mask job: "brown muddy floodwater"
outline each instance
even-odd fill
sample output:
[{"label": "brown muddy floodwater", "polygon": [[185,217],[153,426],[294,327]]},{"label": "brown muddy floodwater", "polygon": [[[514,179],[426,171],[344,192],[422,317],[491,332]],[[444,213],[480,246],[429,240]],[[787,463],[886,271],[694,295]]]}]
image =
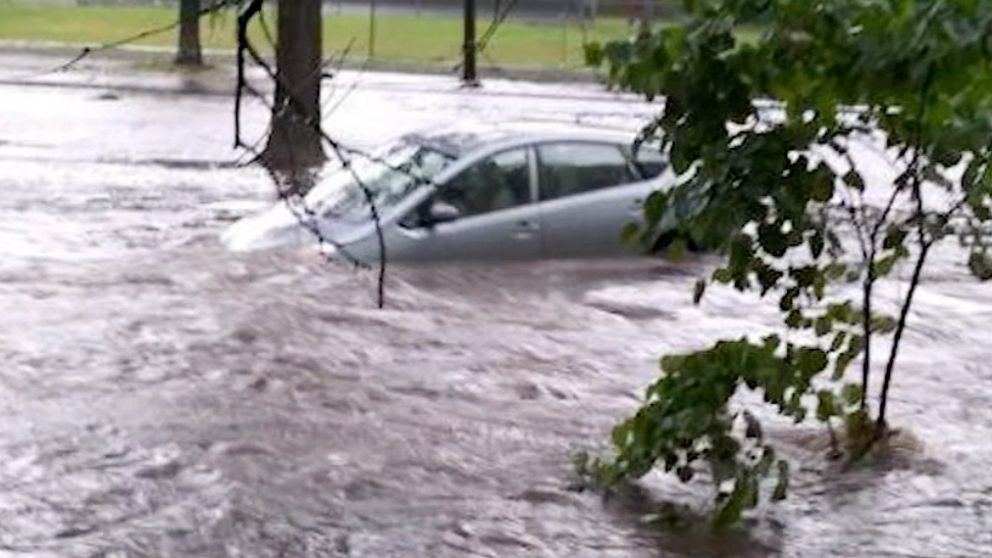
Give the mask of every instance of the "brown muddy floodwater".
[{"label": "brown muddy floodwater", "polygon": [[[743,530],[717,536],[700,523],[674,533],[641,520],[665,501],[706,509],[707,485],[682,486],[655,475],[610,500],[572,490],[571,456],[578,450],[602,451],[611,424],[635,406],[643,387],[655,376],[658,354],[706,345],[720,336],[762,332],[774,327],[777,315],[753,298],[715,289],[699,308],[690,304],[691,283],[713,262],[644,260],[391,268],[386,310],[375,310],[373,276],[322,263],[311,250],[231,255],[218,246],[217,235],[233,219],[270,200],[269,186],[260,172],[209,165],[230,158],[229,99],[126,92],[114,99],[87,88],[0,87],[0,505],[0,557],[425,557],[458,556],[677,557],[724,556],[980,558],[992,553],[992,288],[970,280],[957,253],[941,255],[930,268],[911,322],[893,396],[892,421],[910,433],[894,458],[843,473],[826,461],[822,432],[773,423],[772,436],[798,469],[791,499],[752,514]],[[650,113],[650,108],[583,88],[585,98],[564,99],[554,86],[498,84],[494,94],[459,93],[445,81],[411,84],[398,77],[373,75],[329,121],[361,143],[381,137],[388,124],[480,113],[566,119],[580,113],[607,121]],[[893,295],[905,286],[896,280],[886,286]]]}]

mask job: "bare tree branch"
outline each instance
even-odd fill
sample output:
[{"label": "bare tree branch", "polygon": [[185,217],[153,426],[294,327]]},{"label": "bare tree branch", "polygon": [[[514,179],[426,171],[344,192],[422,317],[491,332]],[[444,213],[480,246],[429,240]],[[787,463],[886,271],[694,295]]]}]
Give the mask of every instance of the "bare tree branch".
[{"label": "bare tree branch", "polygon": [[[380,213],[374,195],[353,167],[352,152],[341,145],[324,130],[320,122],[304,114],[298,114],[303,120],[304,124],[313,128],[332,149],[344,168],[350,173],[356,184],[360,187],[369,206],[376,232],[379,251],[379,269],[377,295],[377,305],[381,308],[385,306],[385,284],[387,261],[387,254]],[[239,17],[238,42],[238,81],[236,87],[235,119],[240,121],[240,108],[242,95],[246,91],[260,99],[273,113],[277,109],[265,97],[246,84],[244,68],[246,52],[255,63],[265,71],[269,78],[286,91],[292,101],[294,93],[288,84],[282,83],[278,75],[259,54],[247,36],[247,27],[253,17],[261,12],[262,0],[252,0]],[[235,122],[235,146],[245,147],[240,135],[240,122]],[[298,103],[288,101],[287,106],[297,107]]]}]

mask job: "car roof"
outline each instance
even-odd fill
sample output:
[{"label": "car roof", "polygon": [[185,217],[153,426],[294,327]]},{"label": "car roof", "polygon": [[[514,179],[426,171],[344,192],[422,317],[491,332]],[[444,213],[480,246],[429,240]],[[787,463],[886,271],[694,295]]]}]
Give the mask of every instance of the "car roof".
[{"label": "car roof", "polygon": [[407,140],[431,147],[457,158],[465,157],[475,151],[495,146],[535,143],[550,141],[602,141],[614,143],[631,143],[636,137],[636,133],[621,129],[551,123],[509,123],[505,124],[479,126],[465,125],[404,136]]}]

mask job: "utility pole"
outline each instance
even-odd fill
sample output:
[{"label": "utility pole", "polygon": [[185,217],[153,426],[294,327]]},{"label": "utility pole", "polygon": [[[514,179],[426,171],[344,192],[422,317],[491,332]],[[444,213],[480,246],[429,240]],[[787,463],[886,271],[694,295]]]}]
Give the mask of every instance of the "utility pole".
[{"label": "utility pole", "polygon": [[476,58],[477,53],[476,30],[476,4],[475,0],[464,0],[464,33],[463,56],[463,81],[466,86],[478,86]]}]

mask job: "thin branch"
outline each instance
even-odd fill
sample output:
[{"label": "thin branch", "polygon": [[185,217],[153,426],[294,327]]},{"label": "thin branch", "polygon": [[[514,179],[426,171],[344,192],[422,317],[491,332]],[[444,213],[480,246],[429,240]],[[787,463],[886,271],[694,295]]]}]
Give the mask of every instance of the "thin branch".
[{"label": "thin branch", "polygon": [[477,42],[476,51],[479,52],[485,51],[489,43],[493,38],[499,29],[515,8],[518,0],[509,0],[503,8],[492,21],[487,29],[483,33]]},{"label": "thin branch", "polygon": [[[317,222],[319,218],[315,211],[309,206],[304,196],[283,189],[280,185],[280,179],[273,169],[265,165],[262,165],[277,188],[277,194],[287,208],[294,216],[299,224],[314,236],[320,247],[331,245],[339,255],[356,268],[369,269],[369,265],[357,258],[343,245],[324,235]],[[261,158],[261,153],[255,151],[256,158]]]},{"label": "thin branch", "polygon": [[277,48],[276,41],[267,23],[264,9],[258,12],[259,22],[260,22],[262,31],[267,43],[274,53]]},{"label": "thin branch", "polygon": [[[271,134],[271,121],[269,127],[254,140],[250,146],[246,146],[245,156],[239,157],[236,166],[242,167],[256,163],[263,158],[258,148]],[[322,66],[322,75],[329,78],[333,76],[326,71],[327,67],[333,67],[336,72],[340,70],[355,41],[354,37],[339,54],[336,60],[330,57]],[[328,108],[326,104],[321,108],[323,116],[334,113],[354,90],[359,86],[357,81],[350,85],[334,104]],[[271,33],[264,17],[266,11],[262,10],[259,15],[263,33],[268,39],[273,50],[275,49],[275,45],[271,37]],[[367,59],[359,73],[363,72],[368,63]],[[333,99],[328,98],[328,102]]]},{"label": "thin branch", "polygon": [[244,55],[246,47],[249,43],[247,31],[249,23],[254,15],[260,12],[262,8],[263,0],[252,0],[237,17],[237,35],[236,68],[237,72],[234,107],[234,147],[236,148],[244,146],[241,137],[241,116],[242,94],[247,85],[245,74],[245,60]]},{"label": "thin branch", "polygon": [[[876,279],[875,263],[878,251],[878,237],[882,227],[886,221],[902,188],[898,183],[893,184],[893,191],[882,213],[872,229],[868,239],[869,247],[869,252],[866,263],[867,269],[863,287],[863,307],[862,330],[864,341],[864,355],[862,361],[862,379],[861,410],[867,409],[867,396],[871,370],[871,353],[872,331],[871,327],[873,292]],[[914,158],[907,172],[918,167],[920,150],[918,148],[914,153]]]},{"label": "thin branch", "polygon": [[[484,54],[491,41],[499,29],[509,16],[516,6],[518,0],[509,0],[500,11],[498,5],[492,21],[476,42],[475,48],[476,54]],[[465,61],[460,61],[452,68],[452,72],[456,72],[460,71]]]},{"label": "thin branch", "polygon": [[[921,277],[923,267],[930,248],[938,236],[934,234],[928,242],[925,232],[926,221],[925,217],[922,187],[922,178],[919,166],[921,158],[924,126],[923,120],[926,114],[927,102],[934,76],[934,69],[931,63],[921,86],[917,119],[916,137],[914,144],[913,159],[904,176],[910,177],[912,185],[912,193],[915,199],[919,243],[921,248],[910,282],[910,287],[901,309],[884,375],[883,385],[880,394],[879,412],[876,429],[877,434],[883,432],[885,425],[885,417],[890,386],[899,347],[905,328],[913,298]],[[894,195],[875,228],[873,242],[892,207],[895,194]],[[867,392],[867,380],[864,385],[863,392]],[[896,191],[902,189],[897,185]]]},{"label": "thin branch", "polygon": [[[238,49],[238,83],[236,89],[236,118],[240,119],[240,97],[247,90],[262,100],[274,113],[276,108],[263,96],[250,89],[244,79],[244,55],[246,51],[253,61],[264,70],[277,86],[285,91],[288,98],[286,105],[298,111],[304,125],[312,127],[332,149],[344,168],[350,173],[356,184],[360,187],[369,206],[374,224],[379,247],[379,270],[377,296],[378,307],[382,308],[385,304],[385,284],[387,260],[387,254],[380,213],[376,203],[374,195],[353,167],[350,151],[342,146],[323,129],[320,122],[303,113],[292,90],[264,60],[258,53],[249,39],[246,31],[248,22],[260,12],[262,0],[253,0],[239,18]],[[235,141],[238,146],[243,146],[240,136],[236,135]],[[240,132],[240,124],[235,124],[236,131]]]},{"label": "thin branch", "polygon": [[[849,192],[853,189],[846,184],[842,191],[847,199],[849,206],[849,216],[856,232],[863,259],[867,262],[869,258],[868,242],[865,236],[868,228],[863,199],[859,198],[857,205]],[[836,138],[832,138],[829,143],[830,147],[845,158],[849,166],[851,172],[857,172],[857,167],[849,150],[846,146],[840,144]]]},{"label": "thin branch", "polygon": [[917,203],[918,231],[918,238],[921,248],[910,281],[910,287],[901,309],[885,371],[879,410],[876,426],[878,433],[884,432],[886,424],[887,395],[889,391],[900,344],[907,323],[909,311],[917,288],[920,282],[923,267],[929,250],[939,236],[933,235],[927,240],[925,230],[926,223],[923,207],[922,190],[919,177],[916,178],[914,188],[914,194]]}]

